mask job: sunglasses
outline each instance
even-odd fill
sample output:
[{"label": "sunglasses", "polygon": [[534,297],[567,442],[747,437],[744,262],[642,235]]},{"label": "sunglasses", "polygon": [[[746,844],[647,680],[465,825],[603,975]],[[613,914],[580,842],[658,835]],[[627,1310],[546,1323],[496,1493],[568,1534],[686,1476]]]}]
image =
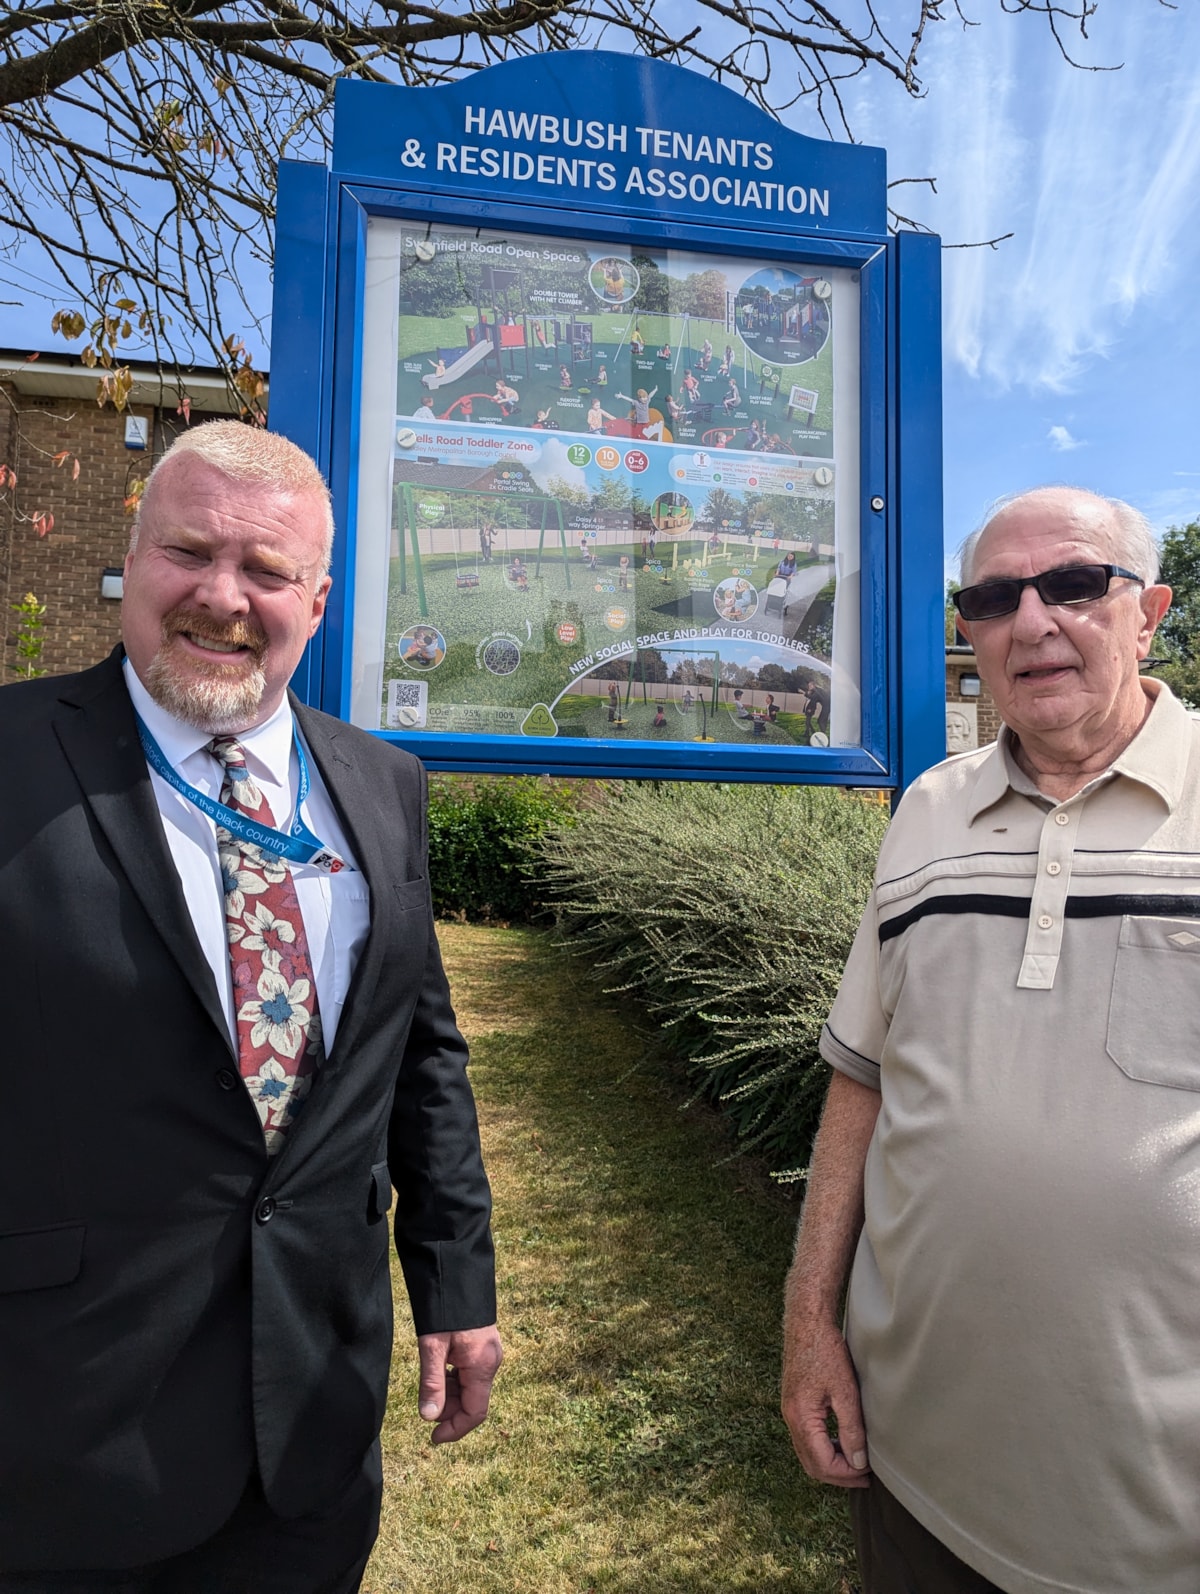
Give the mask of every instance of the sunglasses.
[{"label": "sunglasses", "polygon": [[1033,586],[1042,602],[1049,606],[1067,606],[1095,601],[1106,594],[1113,577],[1133,580],[1144,587],[1145,581],[1134,572],[1114,564],[1084,564],[1045,571],[1035,576],[994,580],[962,588],[953,595],[953,602],[962,618],[968,621],[985,620],[1016,612],[1024,589]]}]

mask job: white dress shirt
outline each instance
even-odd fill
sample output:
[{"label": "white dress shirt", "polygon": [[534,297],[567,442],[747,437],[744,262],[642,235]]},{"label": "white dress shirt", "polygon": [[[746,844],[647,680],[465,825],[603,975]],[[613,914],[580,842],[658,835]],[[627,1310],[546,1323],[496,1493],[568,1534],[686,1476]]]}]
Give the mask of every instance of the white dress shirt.
[{"label": "white dress shirt", "polygon": [[[314,762],[306,750],[310,787],[300,815],[313,833],[345,860],[346,867],[336,875],[296,862],[291,867],[313,967],[326,1054],[330,1052],[353,971],[369,928],[369,888],[354,862],[343,827]],[[236,1054],[236,1028],[224,904],[214,821],[150,768],[150,778],[172,856],[204,955],[211,968]],[[287,698],[265,723],[238,736],[250,770],[281,829],[289,828],[299,785],[299,765],[294,744],[295,721]],[[133,704],[169,763],[186,782],[209,797],[219,800],[224,768],[207,748],[212,735],[176,719],[153,701],[126,658],[125,679]]]}]

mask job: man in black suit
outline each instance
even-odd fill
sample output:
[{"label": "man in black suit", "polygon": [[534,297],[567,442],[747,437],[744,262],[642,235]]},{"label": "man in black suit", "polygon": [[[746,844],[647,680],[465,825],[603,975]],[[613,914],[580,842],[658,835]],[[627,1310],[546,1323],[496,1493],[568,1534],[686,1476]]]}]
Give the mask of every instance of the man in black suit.
[{"label": "man in black suit", "polygon": [[5,688],[0,697],[6,777],[0,784],[0,940],[5,960],[7,1042],[0,1068],[0,1594],[353,1594],[379,1525],[379,1443],[392,1341],[387,1215],[396,1192],[395,1233],[421,1349],[420,1411],[436,1443],[455,1440],[483,1420],[499,1360],[488,1196],[465,1060],[434,935],[426,867],[424,771],[414,758],[288,698],[287,683],[324,612],[332,526],[328,494],[312,460],[285,440],[230,421],[184,434],[150,476],[125,572],[124,647],[92,671]]}]

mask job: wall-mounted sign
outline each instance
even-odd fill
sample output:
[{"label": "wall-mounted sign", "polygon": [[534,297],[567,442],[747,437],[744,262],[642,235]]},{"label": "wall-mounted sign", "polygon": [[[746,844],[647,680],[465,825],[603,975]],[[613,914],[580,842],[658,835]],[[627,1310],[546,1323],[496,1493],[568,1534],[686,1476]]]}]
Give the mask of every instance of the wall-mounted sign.
[{"label": "wall-mounted sign", "polygon": [[[447,766],[897,781],[896,636],[899,427],[895,423],[901,259],[886,231],[882,152],[818,143],[788,132],[726,90],[663,64],[590,53],[516,62],[433,91],[346,84],[338,95],[333,170],[282,168],[272,420],[329,462],[342,538],[341,596],[311,663],[308,697]],[[926,348],[920,472],[914,454],[907,480],[927,494],[939,467],[927,414],[938,396]],[[316,172],[325,185],[326,236],[318,257],[311,231]],[[940,517],[923,531],[937,557],[921,556],[940,587]],[[313,321],[313,283],[333,284],[332,314]],[[911,239],[928,297],[932,248]],[[300,229],[308,251],[282,251]]]}]

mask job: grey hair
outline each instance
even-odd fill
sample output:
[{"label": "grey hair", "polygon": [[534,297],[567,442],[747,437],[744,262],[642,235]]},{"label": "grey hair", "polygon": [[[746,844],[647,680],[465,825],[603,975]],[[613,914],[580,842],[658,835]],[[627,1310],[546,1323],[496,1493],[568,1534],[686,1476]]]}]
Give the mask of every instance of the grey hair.
[{"label": "grey hair", "polygon": [[1160,568],[1158,544],[1151,526],[1145,515],[1123,500],[1105,497],[1088,490],[1063,485],[1036,488],[998,498],[988,508],[981,523],[964,541],[958,551],[961,585],[969,584],[980,539],[993,521],[1002,513],[1023,502],[1049,492],[1075,493],[1107,508],[1111,517],[1110,542],[1113,561],[1136,572],[1150,586],[1158,580]]},{"label": "grey hair", "polygon": [[238,420],[208,422],[181,433],[155,464],[146,481],[131,534],[130,550],[135,550],[141,521],[172,462],[190,454],[234,481],[260,484],[288,493],[317,495],[323,505],[324,517],[321,573],[326,574],[330,567],[334,529],[331,497],[325,480],[312,457],[284,436],[263,430]]}]

